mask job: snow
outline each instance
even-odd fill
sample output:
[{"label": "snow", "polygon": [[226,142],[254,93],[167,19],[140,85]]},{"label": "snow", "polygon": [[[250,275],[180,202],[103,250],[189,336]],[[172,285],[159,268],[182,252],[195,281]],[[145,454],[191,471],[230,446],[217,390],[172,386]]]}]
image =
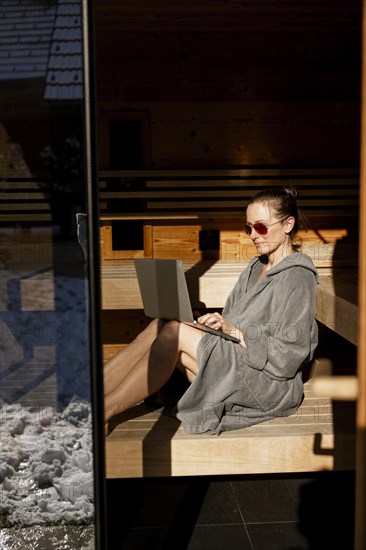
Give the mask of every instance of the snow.
[{"label": "snow", "polygon": [[61,413],[49,407],[41,409],[23,407],[16,404],[2,403],[1,409],[0,436],[2,444],[0,454],[0,509],[3,525],[7,526],[22,525],[20,526],[82,524],[94,521],[92,433],[91,426],[91,404],[76,397]]},{"label": "snow", "polygon": [[43,527],[2,529],[0,532],[0,550],[95,550],[94,535],[94,527],[89,525],[81,527],[77,526]]}]

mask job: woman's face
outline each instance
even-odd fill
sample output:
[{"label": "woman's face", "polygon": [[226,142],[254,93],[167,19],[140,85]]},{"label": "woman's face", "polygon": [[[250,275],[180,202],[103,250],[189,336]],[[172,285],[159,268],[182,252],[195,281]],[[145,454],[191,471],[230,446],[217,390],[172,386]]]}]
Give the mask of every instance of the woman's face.
[{"label": "woman's face", "polygon": [[[289,246],[289,234],[293,226],[294,218],[289,218],[282,220],[279,218],[273,208],[263,203],[251,203],[247,209],[246,215],[247,223],[251,228],[250,237],[254,244],[259,255],[264,254],[269,255]],[[263,224],[268,230],[266,234],[260,234],[253,226],[257,223]],[[290,252],[286,251],[285,256]]]}]

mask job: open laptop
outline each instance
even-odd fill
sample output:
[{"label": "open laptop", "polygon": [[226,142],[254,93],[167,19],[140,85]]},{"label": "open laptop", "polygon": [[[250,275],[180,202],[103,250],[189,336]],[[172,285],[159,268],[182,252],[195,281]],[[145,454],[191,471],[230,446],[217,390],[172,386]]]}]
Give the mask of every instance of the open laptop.
[{"label": "open laptop", "polygon": [[177,320],[201,330],[238,343],[241,341],[230,335],[214,329],[198,322],[194,320],[187,284],[181,260],[155,259],[139,258],[134,260],[140,291],[145,313],[148,317],[172,320]]}]

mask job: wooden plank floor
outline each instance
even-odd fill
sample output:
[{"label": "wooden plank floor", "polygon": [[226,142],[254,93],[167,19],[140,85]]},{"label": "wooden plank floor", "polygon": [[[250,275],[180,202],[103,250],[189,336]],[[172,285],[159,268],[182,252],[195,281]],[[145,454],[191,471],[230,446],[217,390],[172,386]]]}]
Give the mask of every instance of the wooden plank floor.
[{"label": "wooden plank floor", "polygon": [[278,418],[250,427],[223,433],[219,436],[185,434],[178,420],[153,412],[149,412],[143,404],[139,405],[115,418],[112,424],[113,429],[106,439],[106,474],[108,478],[242,474],[300,472],[327,470],[345,470],[354,468],[355,424],[354,403],[346,402],[333,402],[329,399],[316,397],[312,394],[311,381],[306,383],[305,399],[297,414],[286,418]]}]

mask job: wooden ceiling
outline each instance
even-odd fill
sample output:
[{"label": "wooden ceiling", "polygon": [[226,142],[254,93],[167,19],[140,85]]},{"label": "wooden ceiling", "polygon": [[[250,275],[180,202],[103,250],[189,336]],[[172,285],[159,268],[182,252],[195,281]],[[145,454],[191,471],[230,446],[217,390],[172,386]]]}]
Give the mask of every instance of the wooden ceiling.
[{"label": "wooden ceiling", "polygon": [[160,32],[164,31],[197,32],[216,32],[220,31],[241,32],[271,32],[328,31],[360,31],[362,0],[203,0],[96,0],[96,29],[101,32],[115,30],[141,32],[147,31]]}]

